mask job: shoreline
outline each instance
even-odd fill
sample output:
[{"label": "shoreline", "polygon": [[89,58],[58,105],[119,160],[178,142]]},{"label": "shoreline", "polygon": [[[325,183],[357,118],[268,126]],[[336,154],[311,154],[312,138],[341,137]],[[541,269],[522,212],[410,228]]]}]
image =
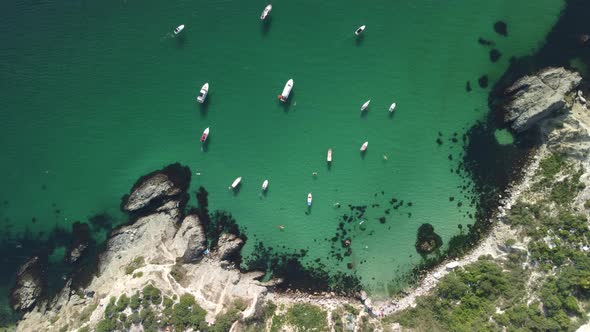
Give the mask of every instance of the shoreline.
[{"label": "shoreline", "polygon": [[417,297],[429,294],[437,285],[440,279],[457,268],[477,261],[480,256],[485,255],[491,255],[496,258],[507,254],[498,249],[498,245],[502,245],[504,241],[517,232],[502,222],[507,213],[523,192],[530,187],[531,183],[532,177],[538,168],[539,162],[546,153],[544,146],[534,150],[529,157],[523,170],[523,173],[519,180],[511,185],[505,190],[506,196],[500,198],[500,202],[489,221],[492,225],[488,233],[467,253],[458,258],[452,259],[445,259],[429,270],[421,277],[419,282],[408,290],[402,291],[408,293],[402,297],[395,297],[385,300],[375,300],[374,304],[376,316],[382,317],[394,314],[405,309],[415,306]]}]

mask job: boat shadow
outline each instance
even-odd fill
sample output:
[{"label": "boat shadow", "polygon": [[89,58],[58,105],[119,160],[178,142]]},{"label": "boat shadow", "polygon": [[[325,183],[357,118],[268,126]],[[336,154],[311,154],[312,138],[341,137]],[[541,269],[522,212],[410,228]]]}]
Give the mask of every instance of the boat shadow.
[{"label": "boat shadow", "polygon": [[394,110],[393,112],[389,112],[388,116],[390,118],[388,119],[393,119],[394,118],[394,114],[396,113]]},{"label": "boat shadow", "polygon": [[327,166],[326,166],[328,171],[330,171],[332,167],[332,162],[327,162]]},{"label": "boat shadow", "polygon": [[355,40],[355,44],[357,47],[361,46],[364,40],[364,34],[360,34],[362,35],[356,36]]},{"label": "boat shadow", "polygon": [[185,38],[185,34],[187,33],[181,33],[174,38],[176,43],[176,47],[180,49],[184,48],[186,45],[187,39]]},{"label": "boat shadow", "polygon": [[196,102],[198,105],[200,109],[201,116],[204,118],[207,116],[209,107],[211,100],[212,95],[208,94],[204,102],[201,104],[197,102]]},{"label": "boat shadow", "polygon": [[202,152],[207,153],[208,151],[211,138],[209,137],[208,137],[205,142],[201,143],[202,144],[201,149]]},{"label": "boat shadow", "polygon": [[367,150],[363,151],[360,152],[361,159],[362,159],[364,160],[366,156],[367,152]]},{"label": "boat shadow", "polygon": [[232,189],[234,190],[230,189],[235,197],[236,196],[237,196],[241,190],[242,184],[241,186],[241,182],[239,185],[234,188]]},{"label": "boat shadow", "polygon": [[265,20],[262,21],[261,28],[261,32],[263,37],[265,37],[267,35],[270,30],[270,29],[272,22],[272,16],[268,16]]},{"label": "boat shadow", "polygon": [[360,117],[362,118],[366,118],[368,113],[368,110],[364,110],[366,111],[361,111],[360,113]]},{"label": "boat shadow", "polygon": [[288,112],[290,109],[292,105],[292,100],[294,99],[295,95],[294,91],[291,91],[288,98],[286,102],[283,102],[279,100],[279,102],[284,111],[284,112]]}]

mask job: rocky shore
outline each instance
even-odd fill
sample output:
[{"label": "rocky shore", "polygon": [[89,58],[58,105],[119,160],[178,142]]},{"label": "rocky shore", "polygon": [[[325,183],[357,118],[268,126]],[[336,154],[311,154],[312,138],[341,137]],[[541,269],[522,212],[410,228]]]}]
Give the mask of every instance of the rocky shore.
[{"label": "rocky shore", "polygon": [[[507,247],[506,240],[516,237],[516,231],[502,222],[518,198],[531,189],[531,180],[544,156],[551,152],[562,153],[580,162],[585,169],[581,179],[587,186],[576,198],[576,204],[582,206],[590,197],[590,114],[587,108],[584,93],[577,91],[582,79],[577,73],[561,68],[548,68],[534,75],[523,77],[506,90],[505,96],[496,106],[505,109],[505,121],[516,133],[538,128],[543,140],[529,161],[521,181],[511,185],[502,198],[492,221],[493,225],[490,235],[483,240],[468,254],[460,259],[444,262],[427,274],[414,289],[408,291],[406,296],[387,300],[372,301],[363,291],[358,298],[341,297],[331,293],[308,294],[296,291],[276,293],[273,287],[281,280],[259,281],[265,272],[241,273],[232,260],[245,242],[238,234],[222,231],[215,239],[207,238],[209,223],[199,211],[185,211],[190,173],[188,168],[175,164],[142,177],[124,198],[121,207],[130,214],[131,222],[112,231],[98,259],[97,272],[86,285],[75,285],[71,279],[54,299],[40,300],[43,283],[40,274],[42,259],[33,256],[20,269],[11,302],[14,309],[26,312],[17,326],[18,331],[59,331],[93,330],[104,317],[111,297],[119,298],[123,294],[131,295],[151,284],[165,296],[174,300],[189,293],[205,311],[207,324],[213,324],[219,315],[228,312],[237,299],[244,303],[239,321],[245,321],[260,314],[261,303],[273,302],[286,307],[301,303],[319,305],[328,313],[327,320],[333,321],[343,307],[365,309],[347,321],[354,331],[364,324],[378,329],[398,329],[398,324],[382,324],[378,319],[415,306],[417,298],[430,293],[446,274],[476,261],[482,254],[501,259],[516,250],[526,250],[523,243]],[[74,262],[84,255],[86,247],[84,241],[77,241],[70,247],[68,258]],[[230,330],[239,331],[241,325],[235,322]],[[133,325],[131,330],[140,331],[141,327]],[[281,330],[295,330],[287,326]],[[78,228],[83,235],[83,225]]]}]

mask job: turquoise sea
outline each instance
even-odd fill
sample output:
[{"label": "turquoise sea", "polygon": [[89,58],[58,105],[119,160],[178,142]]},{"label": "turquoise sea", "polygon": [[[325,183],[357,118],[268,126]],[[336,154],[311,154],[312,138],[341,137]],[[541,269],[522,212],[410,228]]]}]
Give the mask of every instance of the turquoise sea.
[{"label": "turquoise sea", "polygon": [[[306,261],[319,259],[331,270],[357,274],[370,292],[386,295],[393,280],[407,272],[420,260],[414,246],[418,226],[429,222],[444,241],[459,232],[458,225],[473,224],[472,180],[454,172],[462,158],[465,132],[488,113],[487,100],[489,88],[480,88],[478,78],[487,74],[490,86],[507,69],[510,57],[528,55],[540,46],[565,4],[560,0],[421,1],[275,1],[269,22],[261,23],[259,16],[266,3],[259,1],[20,0],[0,2],[0,148],[3,156],[0,165],[0,228],[4,244],[4,290],[24,254],[22,238],[43,239],[56,227],[69,228],[74,221],[84,221],[104,212],[120,223],[126,219],[119,211],[120,200],[139,176],[177,161],[192,168],[192,191],[203,185],[209,191],[210,209],[228,210],[249,235],[243,254],[247,258],[258,240],[282,252],[308,250]],[[332,257],[332,238],[349,206],[367,206],[362,229],[354,226],[350,232],[352,254],[341,261]],[[281,104],[276,98],[289,78],[294,78],[294,88],[288,104]],[[196,104],[197,91],[207,81],[211,90],[206,105]],[[207,149],[203,149],[198,139],[206,127],[212,128]],[[241,190],[235,194],[226,189],[237,176],[243,177]],[[507,37],[494,32],[495,21],[507,23]],[[493,47],[502,53],[495,64],[488,54]],[[359,40],[353,31],[362,24],[368,26]],[[187,26],[176,38],[171,31],[180,23]],[[359,149],[364,140],[370,142],[366,155],[360,155]],[[331,168],[325,163],[328,148],[334,152]],[[265,196],[259,188],[266,178],[271,183]],[[393,210],[391,198],[405,201],[403,206]],[[306,209],[307,193],[313,193],[313,208]],[[512,141],[505,132],[497,134],[505,145]],[[365,115],[359,107],[368,99],[372,101]],[[494,47],[479,44],[478,37],[494,42]],[[387,111],[393,101],[398,105],[392,116]],[[60,262],[63,247],[51,257]],[[472,91],[465,91],[469,80]]]}]

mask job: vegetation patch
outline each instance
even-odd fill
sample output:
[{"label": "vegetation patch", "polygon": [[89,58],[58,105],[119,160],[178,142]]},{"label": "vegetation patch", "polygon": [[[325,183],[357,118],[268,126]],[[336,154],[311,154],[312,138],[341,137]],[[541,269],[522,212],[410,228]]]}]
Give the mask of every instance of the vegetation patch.
[{"label": "vegetation patch", "polygon": [[125,268],[125,273],[129,275],[131,275],[135,270],[145,266],[145,260],[143,256],[137,256],[139,257],[135,257],[132,262],[129,263]]},{"label": "vegetation patch", "polygon": [[289,325],[293,326],[296,331],[327,331],[329,330],[327,322],[327,313],[319,307],[311,304],[296,304],[287,309],[286,319]]}]

